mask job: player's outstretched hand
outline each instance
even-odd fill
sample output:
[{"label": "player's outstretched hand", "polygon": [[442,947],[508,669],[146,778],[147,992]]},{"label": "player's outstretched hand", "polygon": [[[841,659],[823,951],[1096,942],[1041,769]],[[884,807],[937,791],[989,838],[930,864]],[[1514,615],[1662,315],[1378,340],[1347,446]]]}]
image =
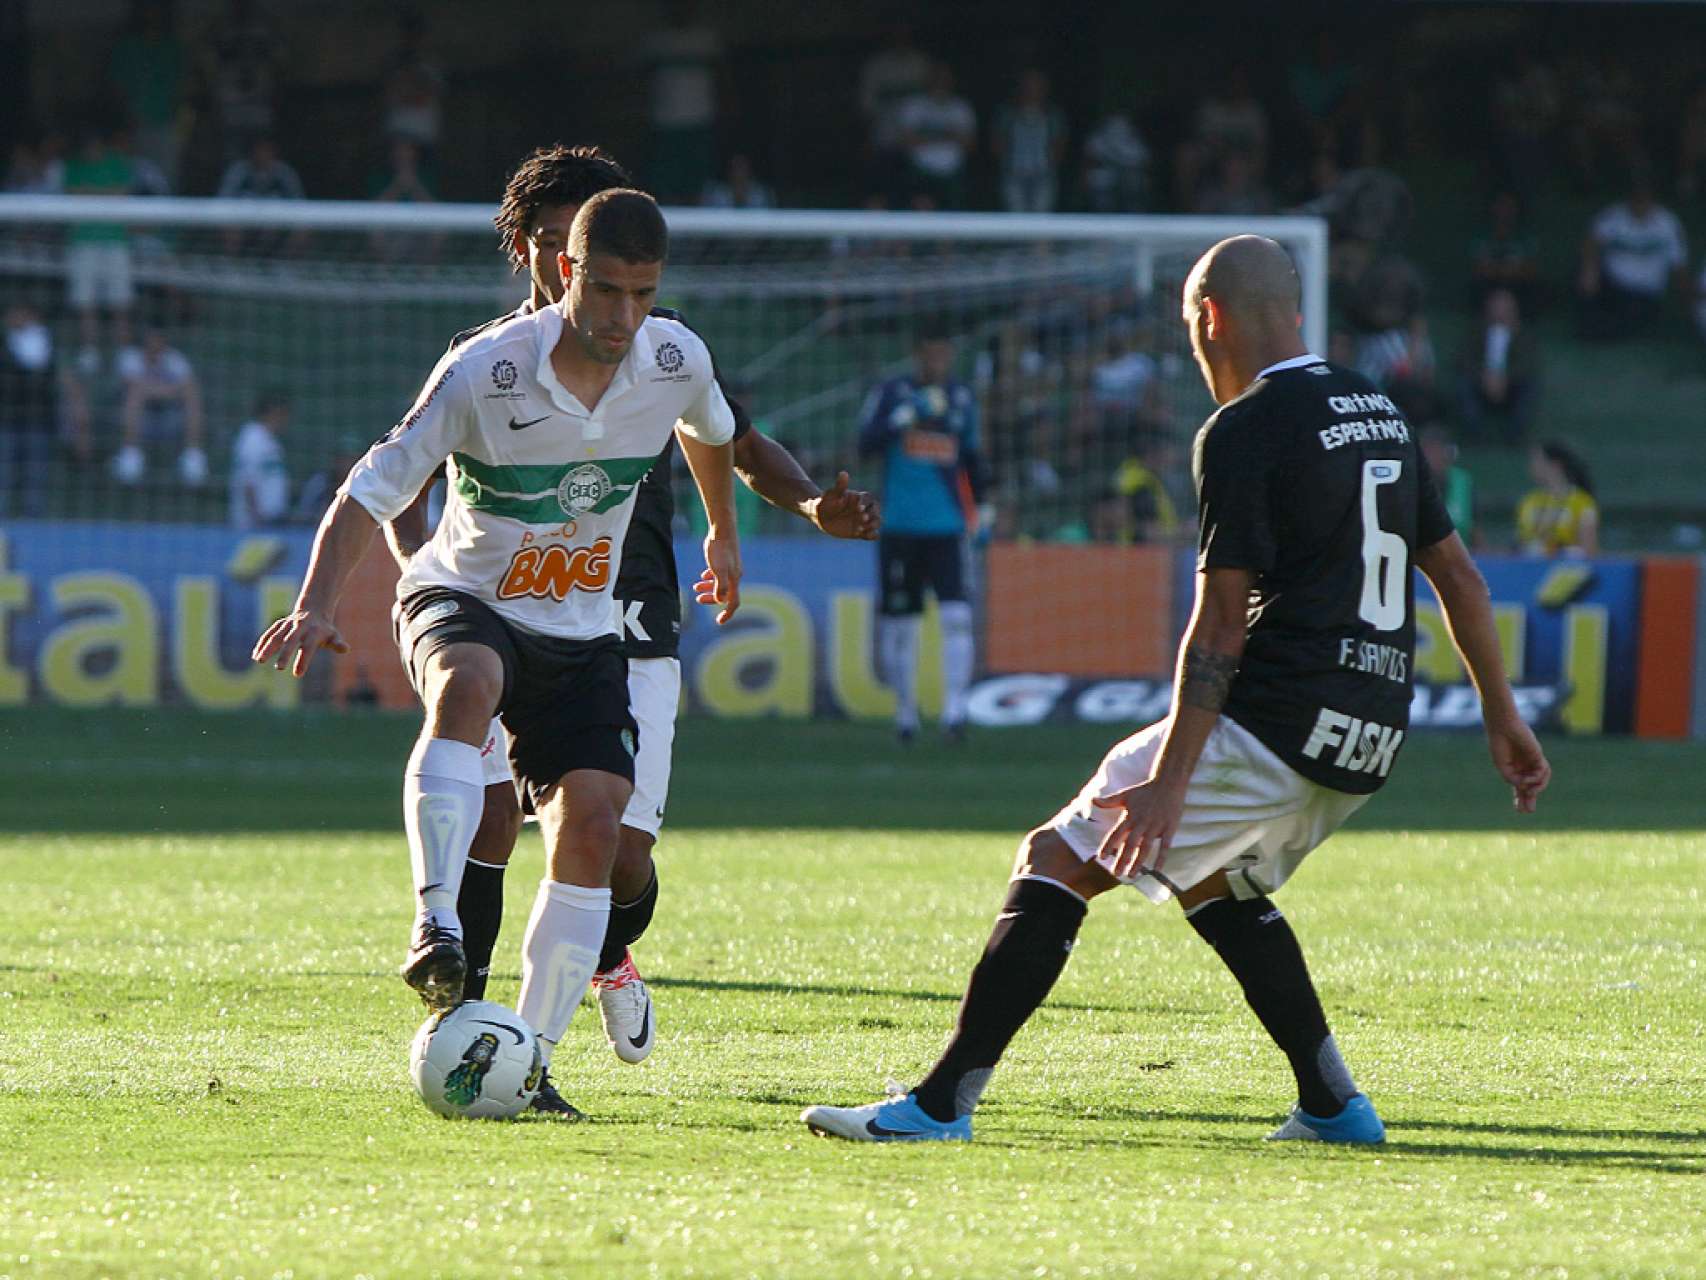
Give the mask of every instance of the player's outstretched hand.
[{"label": "player's outstretched hand", "polygon": [[271,660],[277,670],[290,670],[297,678],[304,675],[315,653],[324,648],[340,654],[349,652],[349,646],[331,620],[311,610],[296,610],[273,623],[256,642],[251,655],[255,662],[264,664]]},{"label": "player's outstretched hand", "polygon": [[875,540],[879,534],[881,522],[880,508],[874,496],[867,491],[850,489],[850,476],[845,470],[838,474],[835,484],[814,500],[811,513],[812,522],[823,532],[837,538],[864,540]]},{"label": "player's outstretched hand", "polygon": [[1092,802],[1097,808],[1121,810],[1119,818],[1098,851],[1098,860],[1117,878],[1130,879],[1145,870],[1159,870],[1183,814],[1184,795],[1152,780],[1106,797],[1095,797]]},{"label": "player's outstretched hand", "polygon": [[736,538],[716,538],[707,536],[704,543],[706,567],[695,586],[695,599],[698,604],[724,606],[715,618],[718,625],[726,624],[735,614],[740,604],[739,587],[742,570],[739,544]]},{"label": "player's outstretched hand", "polygon": [[1535,810],[1539,794],[1548,786],[1551,776],[1551,768],[1539,743],[1531,729],[1519,719],[1508,723],[1488,724],[1487,732],[1489,747],[1496,769],[1513,790],[1513,803],[1518,812],[1532,814]]}]

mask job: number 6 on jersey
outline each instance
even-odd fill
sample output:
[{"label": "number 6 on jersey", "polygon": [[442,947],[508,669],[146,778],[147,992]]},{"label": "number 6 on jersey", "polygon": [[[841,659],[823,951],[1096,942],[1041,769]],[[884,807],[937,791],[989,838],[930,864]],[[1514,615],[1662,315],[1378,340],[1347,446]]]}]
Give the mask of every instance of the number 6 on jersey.
[{"label": "number 6 on jersey", "polygon": [[1361,502],[1363,530],[1362,550],[1364,569],[1359,615],[1364,621],[1383,631],[1397,630],[1405,624],[1407,595],[1405,577],[1409,568],[1407,544],[1401,536],[1380,528],[1378,512],[1378,488],[1396,482],[1402,473],[1403,463],[1398,460],[1370,460],[1363,463]]}]

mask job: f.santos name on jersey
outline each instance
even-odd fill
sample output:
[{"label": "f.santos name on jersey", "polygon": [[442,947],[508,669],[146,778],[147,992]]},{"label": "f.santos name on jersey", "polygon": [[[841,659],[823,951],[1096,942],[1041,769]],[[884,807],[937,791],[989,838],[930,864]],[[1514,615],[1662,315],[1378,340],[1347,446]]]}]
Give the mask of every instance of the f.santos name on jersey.
[{"label": "f.santos name on jersey", "polygon": [[1387,395],[1376,393],[1356,393],[1327,397],[1328,408],[1337,416],[1369,415],[1321,429],[1317,434],[1324,449],[1332,450],[1351,443],[1374,442],[1410,442],[1410,432],[1394,402]]},{"label": "f.santos name on jersey", "polygon": [[1339,640],[1339,665],[1346,669],[1379,676],[1399,684],[1406,684],[1409,679],[1410,654],[1400,647],[1344,637]]}]

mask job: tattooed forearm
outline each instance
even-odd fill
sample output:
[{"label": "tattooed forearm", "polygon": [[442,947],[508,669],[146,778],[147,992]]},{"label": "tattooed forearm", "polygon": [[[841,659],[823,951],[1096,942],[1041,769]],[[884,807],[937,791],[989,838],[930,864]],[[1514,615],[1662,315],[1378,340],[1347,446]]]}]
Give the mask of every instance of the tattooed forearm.
[{"label": "tattooed forearm", "polygon": [[1181,666],[1179,697],[1183,704],[1218,713],[1225,705],[1239,661],[1237,656],[1217,653],[1187,645]]}]

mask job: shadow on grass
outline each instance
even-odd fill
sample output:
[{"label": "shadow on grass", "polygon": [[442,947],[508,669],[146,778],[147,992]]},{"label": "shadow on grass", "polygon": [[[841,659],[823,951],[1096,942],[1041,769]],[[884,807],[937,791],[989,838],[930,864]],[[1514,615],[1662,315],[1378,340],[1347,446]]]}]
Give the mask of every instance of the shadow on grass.
[{"label": "shadow on grass", "polygon": [[[1262,1140],[1278,1121],[1276,1115],[1141,1111],[1097,1106],[1090,1115],[1064,1108],[1043,1108],[1060,1117],[1059,1123],[1046,1128],[1030,1125],[995,1102],[980,1110],[979,1145],[1022,1150],[1132,1151],[1186,1147],[1219,1153],[1241,1152],[1251,1157],[1287,1154],[1343,1159],[1392,1157],[1467,1159],[1560,1167],[1591,1167],[1690,1176],[1706,1175],[1706,1151],[1697,1159],[1673,1149],[1629,1147],[1550,1147],[1450,1142],[1407,1142],[1403,1135],[1418,1128],[1446,1132],[1531,1134],[1559,1139],[1617,1139],[1682,1144],[1706,1138],[1702,1133],[1623,1130],[1598,1131],[1539,1126],[1452,1125],[1439,1122],[1394,1122],[1395,1137],[1378,1147],[1324,1147],[1299,1143],[1267,1144]],[[722,1114],[696,1116],[687,1108],[670,1117],[671,1127],[747,1133],[773,1132],[793,1121],[759,1116],[735,1118]],[[823,1092],[756,1091],[737,1094],[736,1101],[754,1106],[799,1109],[829,1100]],[[1110,1122],[1151,1126],[1149,1133],[1107,1133]],[[649,1125],[655,1122],[638,1116],[607,1119],[613,1125]],[[1195,1133],[1180,1132],[1185,1125],[1200,1130]],[[1011,1110],[1035,1113],[1029,1106]]]},{"label": "shadow on grass", "polygon": [[1673,1151],[1651,1151],[1627,1149],[1598,1149],[1586,1148],[1556,1149],[1489,1146],[1467,1144],[1427,1144],[1407,1143],[1390,1140],[1380,1149],[1384,1152],[1422,1157],[1457,1156],[1551,1166],[1588,1166],[1604,1169],[1637,1169],[1647,1172],[1695,1176],[1706,1174],[1706,1159],[1690,1161]]},{"label": "shadow on grass", "polygon": [[[1340,1150],[1418,1157],[1459,1157],[1550,1165],[1585,1165],[1695,1176],[1706,1174],[1706,1130],[1589,1129],[1560,1126],[1413,1120],[1388,1117],[1388,1141],[1376,1148],[1344,1148]],[[1278,1116],[1208,1112],[1168,1112],[1122,1107],[1094,1106],[1090,1115],[1064,1107],[1050,1108],[1053,1113],[1084,1127],[1082,1134],[1063,1133],[1058,1129],[1004,1128],[991,1136],[1015,1145],[1149,1148],[1158,1144],[1154,1139],[1096,1135],[1094,1127],[1112,1120],[1125,1124],[1150,1124],[1171,1129],[1179,1125],[1237,1127],[1239,1135],[1203,1134],[1204,1146],[1252,1148],[1280,1121]],[[1443,1135],[1534,1138],[1534,1145],[1464,1141],[1410,1141],[1407,1136],[1418,1131]],[[1547,1142],[1625,1142],[1649,1144],[1699,1144],[1697,1153],[1660,1147],[1546,1146]],[[1287,1143],[1285,1147],[1299,1150],[1300,1144]],[[1301,1144],[1301,1149],[1314,1150],[1314,1146]]]},{"label": "shadow on grass", "polygon": [[[907,1000],[958,1005],[963,992],[888,989],[850,984],[792,983],[781,981],[726,980],[695,978],[649,977],[645,979],[648,986],[662,990],[681,989],[724,993],[731,992],[751,994],[812,995],[842,998]],[[1050,999],[1048,1009],[1117,1014],[1131,1014],[1145,1011],[1136,1007],[1078,1003]]]},{"label": "shadow on grass", "polygon": [[1409,1120],[1402,1123],[1403,1129],[1545,1138],[1586,1138],[1604,1140],[1650,1141],[1698,1144],[1700,1158],[1706,1161],[1706,1130],[1699,1129],[1682,1131],[1623,1129],[1574,1129],[1557,1126],[1443,1121]]}]

